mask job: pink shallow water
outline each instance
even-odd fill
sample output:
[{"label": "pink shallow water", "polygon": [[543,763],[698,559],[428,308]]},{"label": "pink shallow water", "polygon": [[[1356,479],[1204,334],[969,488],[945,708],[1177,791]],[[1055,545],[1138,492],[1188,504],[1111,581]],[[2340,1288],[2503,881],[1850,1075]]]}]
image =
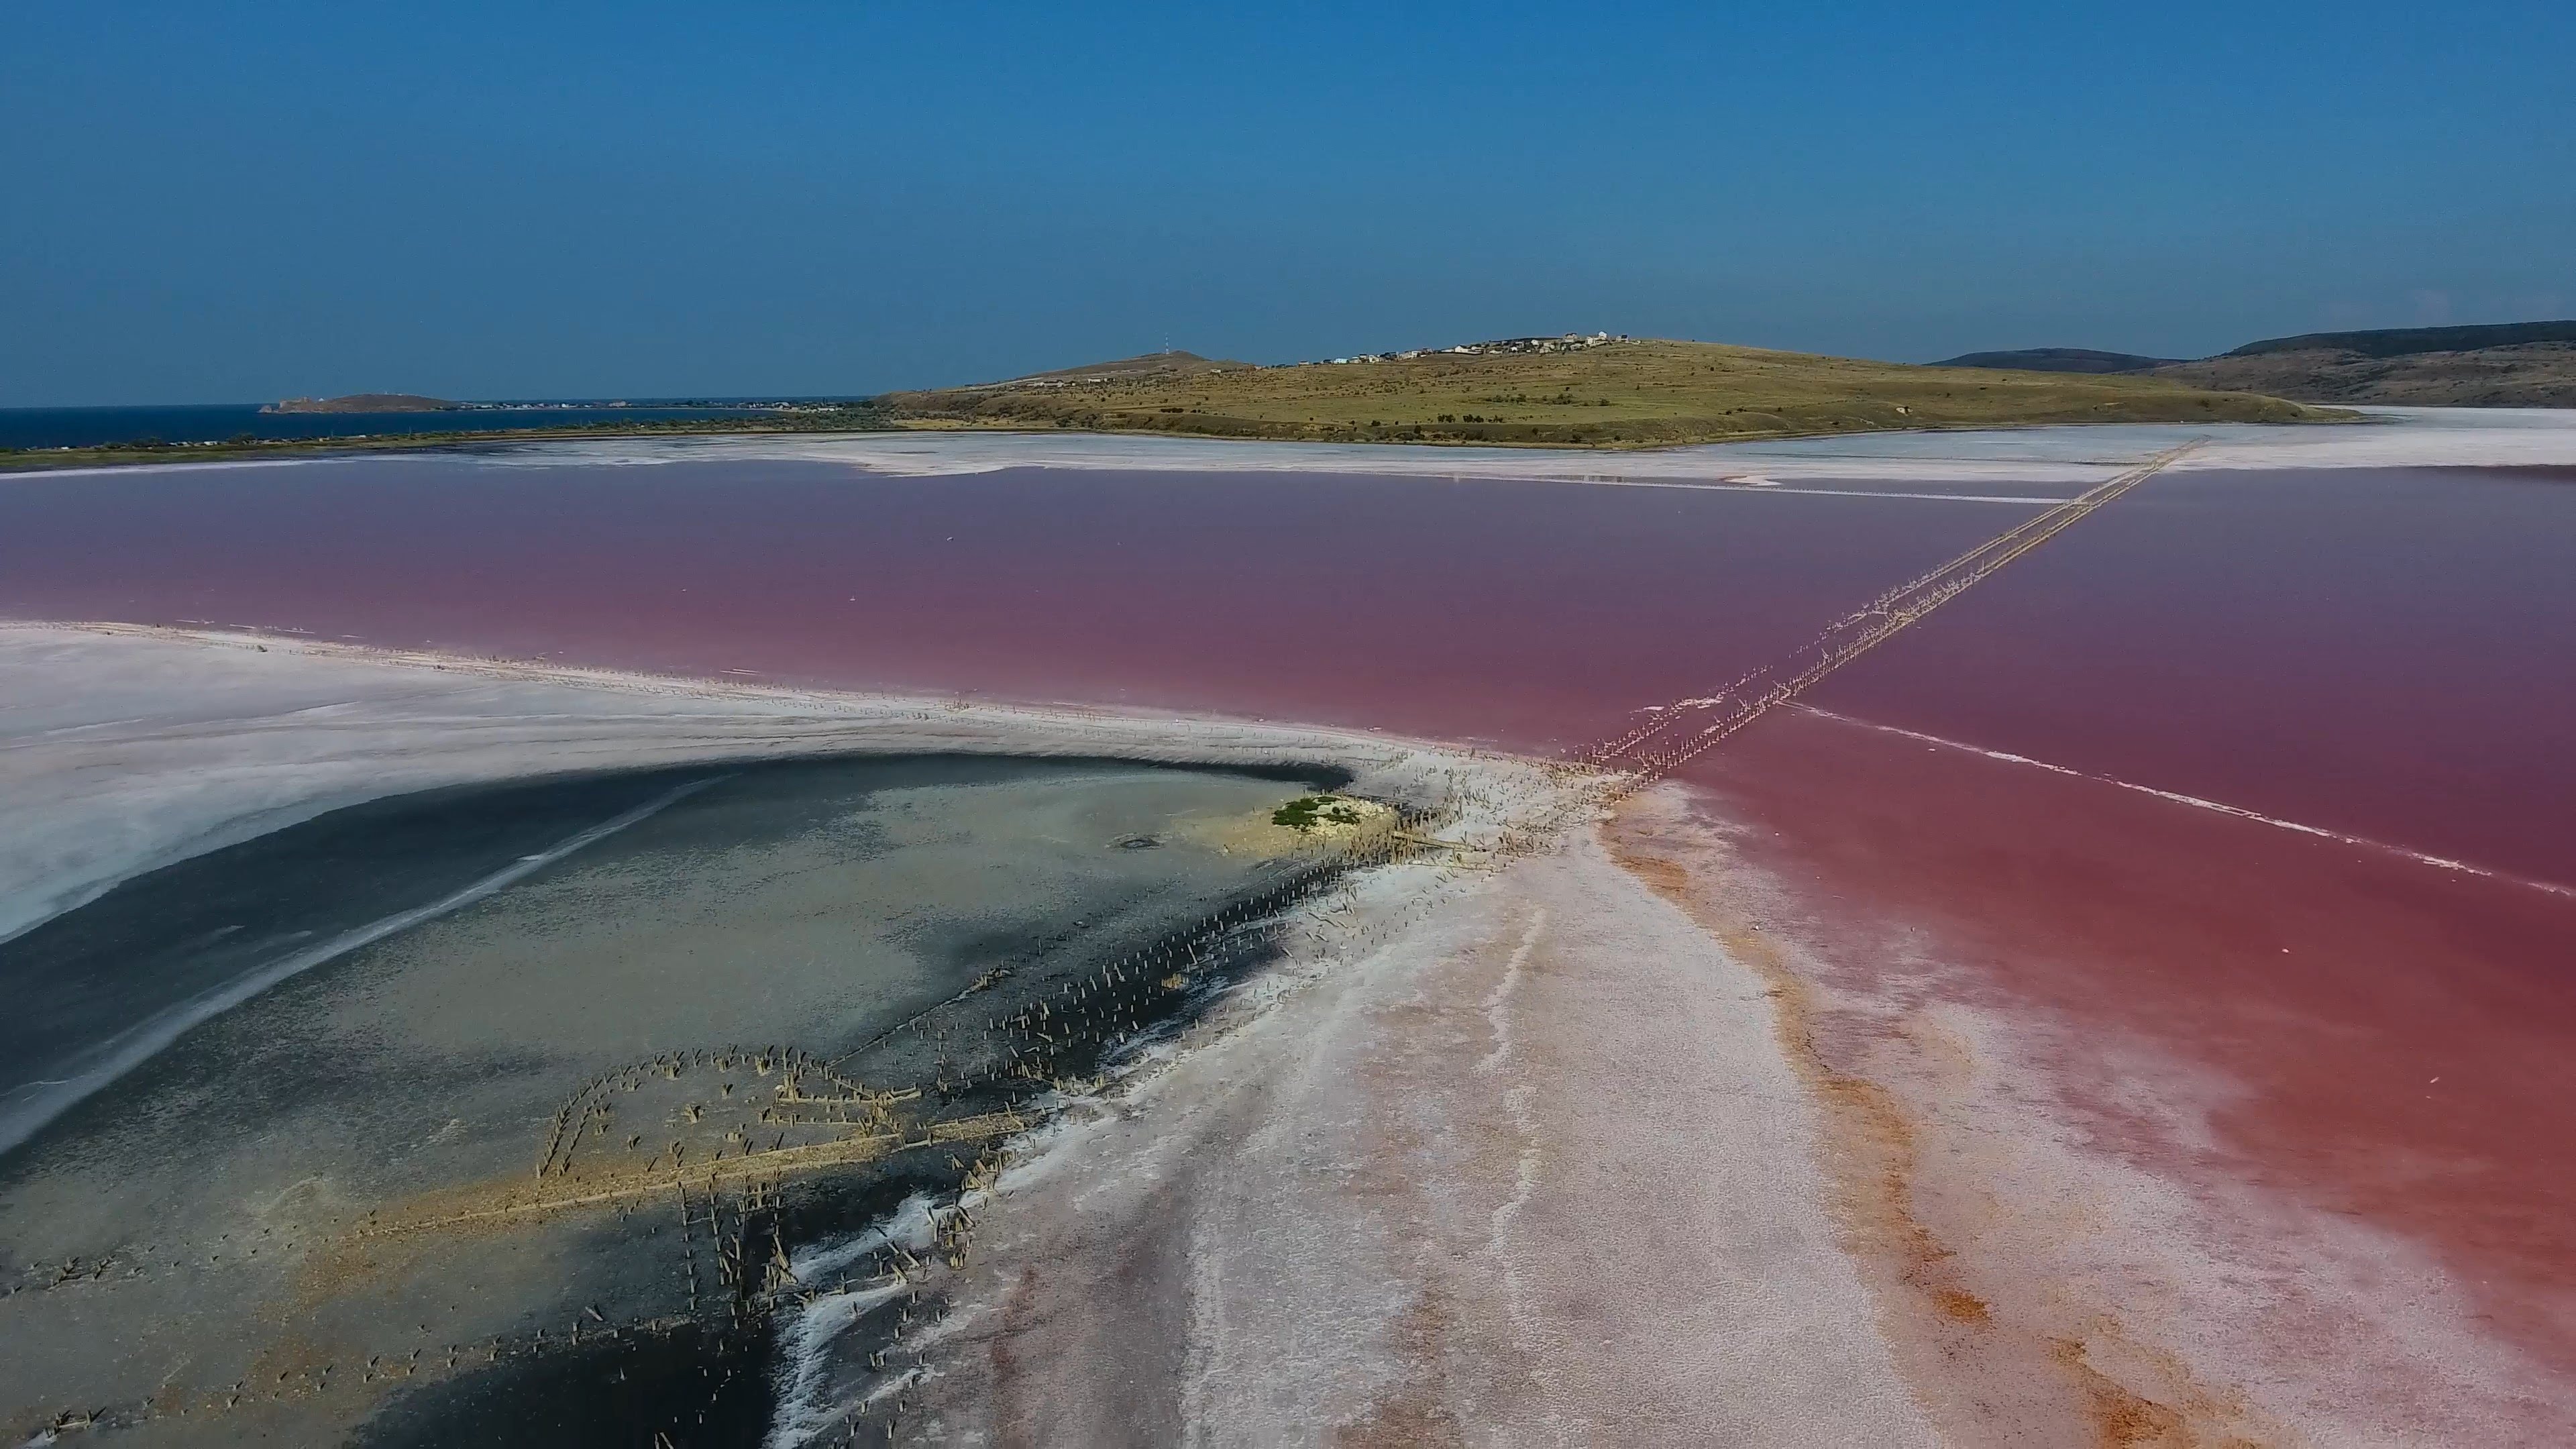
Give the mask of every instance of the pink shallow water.
[{"label": "pink shallow water", "polygon": [[[1836,980],[1868,998],[1901,962],[1897,999],[1933,992],[2064,1029],[2070,1057],[2046,1062],[2093,1143],[2183,1182],[2247,1181],[2396,1232],[2434,1250],[2500,1328],[2565,1369],[2576,1363],[2576,1049],[2576,900],[2417,863],[1825,718],[1789,716],[1756,724],[1699,769],[1748,859],[1788,886],[1791,934],[1820,948]],[[2140,1097],[2222,1101],[2207,1125],[2213,1148],[2140,1107]],[[1818,1038],[1839,1065],[1857,1065],[1879,1025],[1854,1019]],[[2113,1077],[2159,1056],[2167,1066],[2150,1081]],[[2103,1059],[2104,1043],[2155,1048]]]},{"label": "pink shallow water", "polygon": [[882,478],[819,464],[505,467],[442,458],[0,482],[0,613],[294,627],[381,644],[565,657],[666,670],[1231,711],[1555,747],[1611,729],[1626,711],[1699,689],[1711,673],[1790,642],[1881,587],[2028,514],[2006,505],[1362,477],[1022,471],[932,478]]},{"label": "pink shallow water", "polygon": [[[1922,568],[2028,515],[2015,505],[1367,477],[1024,471],[912,480],[792,463],[526,467],[450,458],[0,480],[0,614],[290,627],[365,640],[688,672],[1214,710],[1355,724],[1552,751],[1618,729],[1640,705],[1707,691]],[[2214,1157],[2102,1109],[2103,1141],[2173,1170],[2225,1171],[2409,1235],[2442,1253],[2517,1336],[2576,1366],[2576,1249],[2559,1209],[2576,1191],[2576,901],[1810,715],[1772,717],[1695,766],[1851,972],[1869,973],[1892,934],[1930,943],[1979,999],[2141,1037],[2244,1088],[2217,1120]],[[2576,487],[2542,472],[2390,471],[2164,475],[1826,682],[1813,701],[1834,711],[2542,880],[2576,883]]]},{"label": "pink shallow water", "polygon": [[2563,1367],[2576,1367],[2576,890],[2576,859],[2576,486],[2544,476],[2439,471],[2171,475],[2054,542],[1815,690],[1812,702],[1836,712],[2485,867],[2494,877],[2434,868],[2386,849],[2318,838],[1811,714],[1764,721],[1694,772],[1744,824],[1750,856],[1787,881],[1845,971],[1927,948],[1971,996],[2144,1040],[2225,1086],[2214,1154],[2188,1145],[2096,1085],[2089,1119],[2100,1139],[2158,1168],[2259,1182],[2434,1246],[2500,1326]]}]

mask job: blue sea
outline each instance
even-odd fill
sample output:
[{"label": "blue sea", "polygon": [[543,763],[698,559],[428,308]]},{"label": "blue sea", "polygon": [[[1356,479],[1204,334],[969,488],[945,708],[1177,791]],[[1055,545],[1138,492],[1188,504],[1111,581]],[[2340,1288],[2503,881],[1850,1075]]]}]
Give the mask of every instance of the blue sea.
[{"label": "blue sea", "polygon": [[300,439],[475,430],[541,429],[596,424],[765,415],[766,410],[716,403],[645,403],[622,406],[574,403],[385,414],[267,414],[256,404],[143,407],[0,408],[0,448],[60,448],[157,441],[174,444],[224,441],[246,434],[262,439]]}]

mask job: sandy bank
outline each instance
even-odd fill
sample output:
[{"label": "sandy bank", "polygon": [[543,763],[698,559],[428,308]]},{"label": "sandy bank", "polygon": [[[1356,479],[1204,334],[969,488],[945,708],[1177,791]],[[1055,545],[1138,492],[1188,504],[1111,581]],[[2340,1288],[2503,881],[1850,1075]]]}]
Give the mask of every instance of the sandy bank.
[{"label": "sandy bank", "polygon": [[1880,1344],[1871,1297],[1839,1247],[1818,1162],[1820,1120],[1773,1040],[1766,985],[1611,858],[1586,825],[1488,873],[1417,864],[1380,875],[1312,918],[1272,990],[1218,1019],[1184,1057],[1098,1103],[1058,1150],[1023,1163],[984,1210],[977,1260],[954,1281],[954,1314],[922,1335],[921,1432],[933,1442],[1050,1443],[1930,1444],[1933,1432]]}]

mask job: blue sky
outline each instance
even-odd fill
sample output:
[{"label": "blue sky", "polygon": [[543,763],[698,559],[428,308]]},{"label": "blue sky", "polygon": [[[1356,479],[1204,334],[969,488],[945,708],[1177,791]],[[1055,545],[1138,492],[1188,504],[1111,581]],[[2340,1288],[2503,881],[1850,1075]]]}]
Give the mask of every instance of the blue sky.
[{"label": "blue sky", "polygon": [[1519,333],[1598,328],[1919,361],[1982,347],[2075,345],[2193,356],[2285,331],[2576,315],[2576,4],[1876,5],[1316,5],[1222,14],[1213,6],[76,4],[21,0],[0,8],[0,405],[234,401],[384,388],[471,397],[863,392],[996,376],[1172,345],[1262,362]]}]

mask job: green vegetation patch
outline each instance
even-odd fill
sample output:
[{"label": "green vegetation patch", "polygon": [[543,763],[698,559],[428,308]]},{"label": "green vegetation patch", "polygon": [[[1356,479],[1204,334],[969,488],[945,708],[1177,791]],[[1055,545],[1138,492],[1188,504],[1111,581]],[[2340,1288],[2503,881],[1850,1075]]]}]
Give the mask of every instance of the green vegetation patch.
[{"label": "green vegetation patch", "polygon": [[1363,822],[1366,814],[1353,802],[1333,795],[1313,795],[1293,800],[1275,810],[1271,816],[1273,824],[1302,832],[1309,831],[1322,824],[1337,825],[1356,825]]}]

